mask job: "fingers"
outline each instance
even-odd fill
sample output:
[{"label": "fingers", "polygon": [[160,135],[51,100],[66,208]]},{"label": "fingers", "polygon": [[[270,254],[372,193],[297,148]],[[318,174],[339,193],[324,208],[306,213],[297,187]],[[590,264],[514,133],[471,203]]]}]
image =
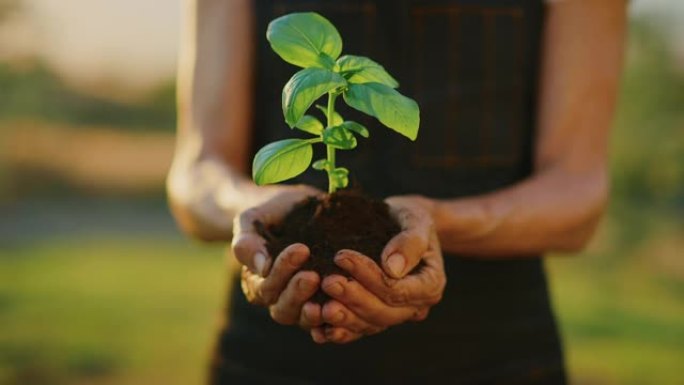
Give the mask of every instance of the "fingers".
[{"label": "fingers", "polygon": [[382,270],[374,261],[360,253],[349,250],[341,250],[335,258],[335,263],[344,270],[351,274],[361,285],[387,305],[396,307],[407,306],[430,306],[439,302],[446,282],[441,254],[437,245],[430,247],[423,257],[425,264],[418,273],[408,275],[401,279],[394,279],[386,276]]},{"label": "fingers", "polygon": [[254,273],[246,266],[242,266],[241,273],[241,287],[244,294],[248,302],[257,305],[265,306],[268,305],[259,294],[258,289],[261,285],[264,279],[264,278]]},{"label": "fingers", "polygon": [[242,273],[242,288],[248,301],[251,303],[264,306],[272,305],[276,302],[292,277],[302,266],[309,256],[309,250],[304,244],[294,244],[289,246],[277,257],[269,274],[266,278],[262,277],[250,270],[247,266],[243,266]]},{"label": "fingers", "polygon": [[320,279],[317,273],[310,271],[300,271],[291,279],[275,303],[275,304],[269,307],[271,317],[275,321],[281,324],[290,325],[298,323],[303,316],[303,307],[306,301],[310,299],[315,293],[319,287]]},{"label": "fingers", "polygon": [[310,334],[314,342],[321,344],[329,342],[340,344],[348,343],[356,340],[362,337],[362,334],[353,332],[343,328],[335,327],[318,327],[311,330]]},{"label": "fingers", "polygon": [[271,262],[271,258],[269,258],[265,239],[256,232],[255,223],[261,216],[258,208],[253,208],[245,211],[236,217],[234,221],[234,236],[232,242],[232,251],[238,261],[243,265],[247,266],[251,271],[256,273],[263,277],[267,275]]},{"label": "fingers", "polygon": [[391,306],[404,305],[400,300],[394,298],[394,292],[393,287],[400,281],[386,275],[378,264],[368,257],[356,251],[344,249],[338,252],[334,259],[335,263],[363,285],[367,289]]},{"label": "fingers", "polygon": [[335,300],[331,300],[323,305],[322,314],[323,321],[330,326],[343,328],[362,335],[370,335],[375,334],[385,329],[383,326],[373,325],[362,319],[339,302]]},{"label": "fingers", "polygon": [[307,246],[299,244],[293,244],[284,249],[275,260],[268,276],[263,281],[258,289],[258,293],[264,300],[268,304],[274,304],[292,277],[302,266],[309,257],[309,250]]},{"label": "fingers", "polygon": [[323,323],[322,316],[321,305],[316,303],[311,302],[307,302],[303,305],[302,310],[300,315],[299,326],[306,330],[312,329],[321,326]]},{"label": "fingers", "polygon": [[411,229],[403,231],[390,240],[381,254],[382,267],[388,275],[394,278],[401,278],[405,276],[419,264],[422,256],[427,249],[429,233],[425,233],[422,229]]},{"label": "fingers", "polygon": [[351,342],[361,338],[363,334],[351,331],[344,328],[334,327],[325,327],[325,336],[328,342],[343,344]]},{"label": "fingers", "polygon": [[349,280],[339,275],[331,275],[324,279],[321,287],[325,293],[343,304],[360,318],[371,324],[383,327],[390,326],[400,323],[412,318],[415,314],[416,310],[412,307],[392,307],[382,302],[379,298],[368,291],[358,282],[353,280]]},{"label": "fingers", "polygon": [[232,249],[235,256],[241,264],[246,265],[252,271],[264,277],[269,273],[269,267],[273,261],[266,248],[266,241],[257,228],[258,223],[267,228],[271,224],[280,222],[295,204],[310,196],[314,196],[318,193],[315,189],[304,186],[297,186],[293,187],[281,187],[276,195],[259,205],[244,211],[234,218]]},{"label": "fingers", "polygon": [[420,263],[422,257],[428,247],[430,235],[433,231],[433,224],[432,219],[429,213],[422,208],[410,206],[396,205],[391,207],[393,214],[402,227],[403,231],[389,241],[381,254],[382,266],[389,276],[396,278],[401,278],[407,274]]},{"label": "fingers", "polygon": [[322,344],[328,342],[326,335],[325,337],[325,332],[324,327],[318,327],[311,329],[310,334],[312,338],[313,341],[319,344]]}]

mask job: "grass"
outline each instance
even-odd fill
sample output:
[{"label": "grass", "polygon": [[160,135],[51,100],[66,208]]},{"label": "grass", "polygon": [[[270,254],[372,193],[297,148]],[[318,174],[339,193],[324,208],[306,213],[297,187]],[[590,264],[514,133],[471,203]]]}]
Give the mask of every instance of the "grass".
[{"label": "grass", "polygon": [[608,222],[602,229],[593,245],[579,257],[552,257],[547,264],[552,279],[551,284],[556,309],[564,336],[568,365],[574,384],[619,384],[623,385],[652,384],[684,384],[684,378],[681,374],[681,365],[684,361],[684,267],[684,263],[678,262],[684,249],[684,228],[661,217],[660,226],[646,232],[646,239],[630,249],[615,246],[625,244],[611,238],[621,224]]},{"label": "grass", "polygon": [[[174,238],[149,239],[118,237],[82,240],[72,237],[0,249],[0,383],[8,385],[113,384],[198,384],[202,381],[224,295],[225,272],[222,248],[200,246]],[[684,269],[672,268],[671,261],[677,261],[677,251],[684,249],[682,230],[676,225],[664,226],[629,252],[613,249],[613,224],[609,221],[584,256],[550,258],[548,266],[552,279],[552,289],[564,336],[572,379],[575,384],[682,384],[680,367],[684,356]]]},{"label": "grass", "polygon": [[[680,368],[684,358],[684,310],[682,293],[678,290],[672,290],[657,279],[631,268],[612,272],[594,271],[581,260],[566,260],[553,260],[549,263],[557,313],[561,322],[567,353],[568,364],[574,383],[601,384],[683,384]],[[680,281],[676,284],[681,287],[684,283]]]},{"label": "grass", "polygon": [[[201,384],[225,292],[225,268],[222,248],[206,248],[175,238],[145,238],[139,233],[135,236],[110,235],[86,240],[71,235],[58,239],[42,239],[9,248],[0,242],[0,385],[74,385]],[[565,343],[569,368],[573,384],[668,385],[684,384],[684,257],[684,144],[683,116],[684,78],[662,39],[644,24],[633,22],[630,27],[628,58],[611,149],[614,205],[594,244],[582,256],[549,258],[552,292]],[[88,126],[120,126],[135,130],[156,126],[160,131],[174,126],[173,87],[167,84],[136,106],[71,92],[47,69],[39,65],[18,71],[0,64],[0,86],[13,103],[0,105],[1,120],[41,119],[81,128],[87,136]],[[29,139],[31,152],[20,151],[23,161],[57,168],[72,157],[52,155],[40,158],[40,148],[53,149],[55,141],[46,143],[47,131]],[[29,175],[8,161],[0,163],[0,197],[18,183],[11,175]],[[143,147],[144,160],[122,170],[124,182],[140,174],[140,164],[150,164],[150,147]],[[92,181],[108,173],[113,162],[107,161],[104,168],[89,168],[83,180]],[[45,189],[45,178],[30,175],[30,185]],[[72,227],[73,217],[52,223],[62,229]],[[32,221],[25,222],[26,233],[33,235]],[[149,173],[163,181],[161,172]],[[130,222],[118,218],[119,227]],[[132,141],[140,148],[140,138]]]},{"label": "grass", "polygon": [[62,384],[201,384],[222,297],[222,280],[225,274],[220,249],[199,247],[179,240],[152,240],[106,239],[94,240],[65,239],[0,251],[0,383],[21,385]]}]

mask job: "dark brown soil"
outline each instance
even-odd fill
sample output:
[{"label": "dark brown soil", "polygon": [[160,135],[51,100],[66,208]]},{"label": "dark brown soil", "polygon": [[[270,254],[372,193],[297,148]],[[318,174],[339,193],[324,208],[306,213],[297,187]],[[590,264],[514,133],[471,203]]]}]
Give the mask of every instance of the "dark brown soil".
[{"label": "dark brown soil", "polygon": [[[320,199],[310,198],[296,205],[281,224],[269,227],[257,226],[262,236],[266,237],[269,254],[276,256],[285,248],[294,243],[303,243],[311,249],[311,257],[302,269],[317,271],[322,277],[332,274],[348,275],[333,263],[337,252],[342,249],[352,249],[370,257],[379,263],[381,253],[388,241],[401,231],[401,227],[390,214],[386,203],[369,198],[355,190],[342,190]],[[329,298],[320,290],[313,298],[314,302],[323,303]]]}]

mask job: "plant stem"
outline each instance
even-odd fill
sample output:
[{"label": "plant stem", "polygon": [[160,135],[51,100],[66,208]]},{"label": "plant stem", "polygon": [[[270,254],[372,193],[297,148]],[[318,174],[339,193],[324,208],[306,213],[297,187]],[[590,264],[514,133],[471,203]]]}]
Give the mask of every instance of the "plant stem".
[{"label": "plant stem", "polygon": [[[326,170],[328,174],[329,188],[328,190],[330,194],[334,193],[337,188],[336,184],[333,178],[333,172],[336,168],[335,161],[335,148],[326,144],[327,154],[327,158],[328,164]],[[332,127],[333,117],[335,111],[334,108],[335,101],[337,94],[333,92],[328,92],[328,101],[326,117],[327,119],[327,128]]]}]

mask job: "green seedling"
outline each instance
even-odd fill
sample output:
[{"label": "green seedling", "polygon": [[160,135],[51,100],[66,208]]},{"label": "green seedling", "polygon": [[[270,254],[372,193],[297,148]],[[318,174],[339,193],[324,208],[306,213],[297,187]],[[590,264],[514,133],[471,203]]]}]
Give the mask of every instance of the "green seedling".
[{"label": "green seedling", "polygon": [[[374,117],[387,127],[412,140],[416,139],[419,128],[419,109],[416,102],[395,90],[400,85],[381,65],[366,57],[350,55],[340,56],[342,49],[342,38],[332,23],[317,13],[292,13],[273,20],[268,26],[267,37],[273,50],[285,61],[303,69],[293,75],[284,87],[282,93],[282,108],[286,124],[314,136],[307,139],[287,139],[271,143],[259,150],[253,161],[253,179],[259,185],[276,183],[293,178],[302,173],[312,164],[313,169],[327,171],[330,194],[348,185],[348,169],[336,165],[336,150],[351,150],[357,146],[357,136],[369,138],[369,130],[357,122],[343,119],[335,109],[335,103],[339,96],[352,108]],[[327,94],[326,106],[315,105],[325,116],[326,125],[314,116],[306,113],[317,100]],[[317,143],[323,143],[327,150],[327,158],[313,161],[313,146]]]}]

